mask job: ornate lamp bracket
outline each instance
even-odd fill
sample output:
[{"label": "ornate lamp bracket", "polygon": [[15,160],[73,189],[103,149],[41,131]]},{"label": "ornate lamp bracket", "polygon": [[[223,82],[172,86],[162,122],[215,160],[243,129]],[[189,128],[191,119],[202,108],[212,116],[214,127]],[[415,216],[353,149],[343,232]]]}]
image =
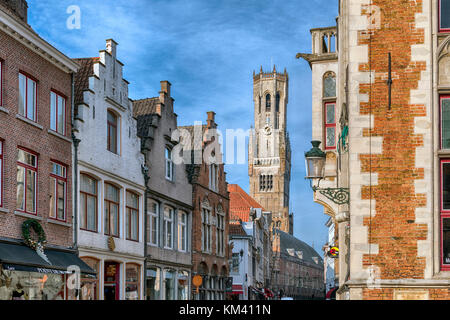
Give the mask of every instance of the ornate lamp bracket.
[{"label": "ornate lamp bracket", "polygon": [[318,191],[319,193],[323,195],[330,200],[339,205],[348,204],[349,202],[349,189],[347,188],[327,188],[321,189],[318,187],[313,186],[312,188],[314,192]]}]

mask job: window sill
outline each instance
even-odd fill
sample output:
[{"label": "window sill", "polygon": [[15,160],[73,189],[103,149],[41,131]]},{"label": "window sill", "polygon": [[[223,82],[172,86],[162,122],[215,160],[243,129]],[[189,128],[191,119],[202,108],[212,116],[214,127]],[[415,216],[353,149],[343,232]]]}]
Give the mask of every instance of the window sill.
[{"label": "window sill", "polygon": [[50,218],[48,219],[47,220],[48,223],[62,226],[67,227],[72,227],[72,224],[61,221],[55,220]]},{"label": "window sill", "polygon": [[22,212],[18,211],[14,211],[14,213],[15,215],[20,216],[25,218],[29,218],[37,220],[41,220],[42,222],[43,218],[42,217],[32,214]]},{"label": "window sill", "polygon": [[5,108],[0,106],[0,111],[5,113],[8,114],[10,113],[8,109]]},{"label": "window sill", "polygon": [[21,115],[17,114],[16,117],[18,119],[24,121],[24,122],[33,126],[41,130],[43,130],[43,126],[42,126],[35,122]]},{"label": "window sill", "polygon": [[61,139],[66,141],[67,142],[72,143],[72,140],[61,134],[54,131],[50,129],[48,131],[49,135],[50,134]]},{"label": "window sill", "polygon": [[9,210],[4,208],[1,208],[0,206],[0,213],[5,213],[5,214],[9,213]]}]

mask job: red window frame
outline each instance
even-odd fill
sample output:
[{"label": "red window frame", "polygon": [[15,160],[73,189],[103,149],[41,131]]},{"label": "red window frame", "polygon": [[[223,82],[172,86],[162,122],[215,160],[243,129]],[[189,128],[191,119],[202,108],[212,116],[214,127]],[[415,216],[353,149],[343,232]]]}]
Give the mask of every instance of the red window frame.
[{"label": "red window frame", "polygon": [[[126,193],[126,218],[128,222],[127,234],[126,235],[127,240],[134,241],[138,242],[139,240],[139,202],[140,198],[138,194],[132,191],[127,190]],[[134,211],[137,213],[136,216],[137,232],[136,239],[131,238],[131,229],[132,223],[131,225],[132,219],[132,211]],[[129,206],[128,201],[128,194],[132,194],[136,196],[137,198],[137,208],[136,208]]]},{"label": "red window frame", "polygon": [[441,28],[441,1],[443,0],[439,0],[438,7],[439,5],[438,12],[438,24],[439,22],[438,28],[439,32],[446,33],[450,32],[450,28]]},{"label": "red window frame", "polygon": [[[19,166],[25,168],[24,185],[24,209],[17,208],[17,203],[16,205],[16,209],[17,211],[33,215],[37,215],[37,209],[38,197],[37,199],[38,191],[38,154],[30,150],[25,148],[19,147],[17,152],[21,151],[25,152],[29,154],[30,154],[36,158],[36,166],[34,167],[30,165],[23,163],[18,160],[16,162],[17,166]],[[29,170],[35,172],[35,179],[34,194],[35,204],[34,202],[35,211],[33,212],[27,211],[27,197],[26,193],[27,181],[27,170]]]},{"label": "red window frame", "polygon": [[[37,122],[37,115],[38,95],[38,83],[37,79],[24,72],[20,71],[19,74],[19,96],[20,94],[20,75],[24,76],[26,80],[25,83],[26,87],[25,88],[24,111],[24,113],[22,116],[32,121]],[[35,98],[34,115],[34,119],[32,119],[28,118],[28,80],[34,81],[36,90],[35,91]]]},{"label": "red window frame", "polygon": [[[59,92],[53,89],[52,88],[50,95],[50,110],[51,114],[50,119],[50,129],[60,134],[64,135],[66,134],[67,110],[67,97]],[[58,115],[59,107],[58,103],[59,99],[57,98],[62,98],[64,101],[64,111],[63,128],[62,132],[59,131],[58,124]],[[52,94],[56,95],[56,103],[55,110],[52,110]],[[51,119],[53,111],[55,111],[55,128],[52,128]]]},{"label": "red window frame", "polygon": [[[80,199],[80,206],[84,205],[85,209],[85,221],[86,225],[87,226],[83,227],[80,222],[80,229],[86,231],[93,232],[97,233],[98,231],[98,180],[92,176],[89,176],[91,175],[85,173],[81,173],[80,176],[80,182],[81,180],[81,176],[86,176],[91,179],[95,181],[95,188],[97,192],[96,194],[94,194],[84,191],[81,190],[81,182],[80,185],[80,194],[84,194],[85,196],[86,201],[84,203],[81,203],[81,196]],[[87,201],[88,197],[92,197],[95,198],[95,230],[88,229],[88,218]]]},{"label": "red window frame", "polygon": [[444,260],[443,262],[444,257],[443,248],[444,250],[443,237],[443,219],[446,218],[450,218],[450,209],[444,209],[443,204],[443,165],[446,163],[450,164],[450,159],[443,159],[441,160],[440,161],[440,233],[441,237],[440,244],[440,252],[441,258],[440,256],[441,268],[443,270],[450,270],[450,264],[444,265]]},{"label": "red window frame", "polygon": [[[120,237],[120,188],[110,183],[104,183],[105,188],[104,192],[105,196],[104,197],[104,201],[105,209],[108,208],[108,221],[111,222],[111,204],[113,204],[117,205],[117,234],[113,234],[110,226],[105,225],[104,232],[105,235],[112,236],[118,238]],[[114,188],[118,190],[119,196],[119,202],[114,201],[106,198],[106,194],[107,194],[106,190],[107,186],[113,187]],[[106,218],[106,212],[105,214],[105,220]]]},{"label": "red window frame", "polygon": [[439,143],[440,149],[443,149],[443,140],[442,131],[443,127],[442,123],[443,119],[442,112],[442,101],[445,99],[449,99],[450,101],[450,95],[440,95],[439,98],[439,132],[440,136],[439,139]]},{"label": "red window frame", "polygon": [[[118,137],[118,131],[119,117],[115,113],[108,109],[107,114],[107,147],[108,151],[118,154],[118,142],[119,144]],[[112,138],[111,132],[111,128],[115,128],[115,143],[114,150],[112,149],[111,136]],[[115,123],[109,121],[108,116],[110,113],[115,119]]]},{"label": "red window frame", "polygon": [[[49,214],[49,218],[54,220],[66,222],[67,220],[67,194],[68,196],[67,187],[67,174],[68,170],[67,169],[68,167],[64,164],[55,160],[51,160],[52,168],[52,172],[51,170],[50,177],[56,181],[54,182],[60,181],[64,182],[64,219],[60,219],[58,216],[58,191],[57,184],[55,184],[55,196],[54,203],[55,217],[50,216]],[[61,167],[64,171],[64,176],[56,175],[58,174],[53,173],[53,164],[55,164]]]},{"label": "red window frame", "polygon": [[[325,150],[332,150],[336,149],[336,101],[335,101],[324,102],[324,144]],[[327,107],[330,105],[334,105],[334,122],[332,123],[327,123]],[[334,128],[334,134],[335,138],[334,145],[332,146],[328,146],[327,131],[328,128]]]},{"label": "red window frame", "polygon": [[3,169],[4,163],[3,159],[4,145],[4,140],[0,138],[0,208],[4,207],[3,206]]},{"label": "red window frame", "polygon": [[3,67],[4,62],[1,58],[0,60],[0,106],[3,106],[3,76],[4,72]]}]

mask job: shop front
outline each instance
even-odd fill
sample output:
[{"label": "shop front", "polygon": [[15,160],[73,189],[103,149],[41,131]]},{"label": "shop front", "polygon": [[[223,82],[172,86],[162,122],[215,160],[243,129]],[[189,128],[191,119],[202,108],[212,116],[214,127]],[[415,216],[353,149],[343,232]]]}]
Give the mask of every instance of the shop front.
[{"label": "shop front", "polygon": [[74,300],[78,299],[77,295],[81,290],[77,290],[77,282],[78,276],[73,272],[80,271],[80,277],[86,279],[95,278],[95,271],[82,261],[73,250],[46,249],[44,254],[38,253],[30,248],[18,243],[0,242],[0,300]]},{"label": "shop front", "polygon": [[147,284],[147,300],[188,300],[190,292],[190,272],[186,270],[168,267],[151,266],[147,268],[146,278]]}]

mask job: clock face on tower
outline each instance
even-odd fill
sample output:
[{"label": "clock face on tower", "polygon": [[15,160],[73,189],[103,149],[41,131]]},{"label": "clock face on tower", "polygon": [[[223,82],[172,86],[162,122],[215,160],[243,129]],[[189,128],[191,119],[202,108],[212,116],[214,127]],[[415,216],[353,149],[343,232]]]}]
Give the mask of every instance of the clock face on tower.
[{"label": "clock face on tower", "polygon": [[272,126],[266,125],[264,129],[264,131],[266,135],[270,135],[272,132],[272,128],[270,127]]}]

